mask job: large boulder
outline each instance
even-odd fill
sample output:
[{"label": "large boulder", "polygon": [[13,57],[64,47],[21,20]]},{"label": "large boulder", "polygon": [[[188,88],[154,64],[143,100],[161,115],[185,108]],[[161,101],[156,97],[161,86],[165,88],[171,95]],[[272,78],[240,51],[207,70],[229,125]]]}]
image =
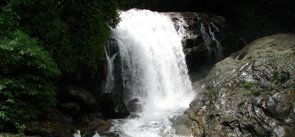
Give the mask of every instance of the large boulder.
[{"label": "large boulder", "polygon": [[194,122],[193,130],[194,136],[245,136],[251,137],[258,136],[267,136],[290,137],[295,136],[295,46],[295,35],[279,34],[259,39],[251,43],[241,51],[236,53],[220,62],[215,65],[206,78],[203,88],[199,88],[197,98],[191,103],[188,116]]}]

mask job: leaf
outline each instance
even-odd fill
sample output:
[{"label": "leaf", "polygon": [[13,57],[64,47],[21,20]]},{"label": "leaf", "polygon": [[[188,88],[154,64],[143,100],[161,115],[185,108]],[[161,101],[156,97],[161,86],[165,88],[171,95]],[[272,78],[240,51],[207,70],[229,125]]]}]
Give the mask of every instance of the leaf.
[{"label": "leaf", "polygon": [[5,88],[7,87],[3,84],[1,82],[0,85],[0,91],[4,89]]}]

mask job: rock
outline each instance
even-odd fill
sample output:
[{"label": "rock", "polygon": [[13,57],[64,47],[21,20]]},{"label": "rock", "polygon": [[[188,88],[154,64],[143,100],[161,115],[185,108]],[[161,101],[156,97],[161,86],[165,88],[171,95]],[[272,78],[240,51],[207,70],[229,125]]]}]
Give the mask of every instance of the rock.
[{"label": "rock", "polygon": [[99,103],[101,110],[102,115],[107,118],[125,118],[130,114],[127,108],[120,95],[119,95],[115,92],[116,93],[111,93],[105,94],[100,97],[99,98]]},{"label": "rock", "polygon": [[[49,115],[53,117],[51,118],[45,118],[45,116],[42,120],[34,121],[29,122],[25,131],[26,135],[38,135],[46,137],[73,137],[73,134],[78,130],[80,131],[82,136],[87,137],[92,137],[96,132],[100,134],[105,134],[109,130],[112,125],[110,120],[104,120],[100,113],[93,113],[86,115],[84,115],[81,119],[70,122],[68,122],[64,120],[57,120],[56,116],[64,117],[61,112],[51,110],[48,114]],[[56,112],[53,115],[52,112]]]},{"label": "rock", "polygon": [[98,120],[96,119],[102,120],[103,118],[103,116],[99,113],[92,113],[90,114],[84,115],[79,121],[78,123],[82,125],[87,125],[93,121]]},{"label": "rock", "polygon": [[81,128],[78,128],[81,130],[81,134],[86,137],[92,137],[96,132],[100,134],[100,135],[105,133],[110,129],[112,125],[110,120],[106,120],[99,118],[94,118],[96,119],[91,119],[91,121],[86,123],[81,123]]},{"label": "rock", "polygon": [[266,102],[265,106],[267,107],[263,108],[268,111],[272,115],[280,117],[283,117],[288,116],[292,109],[294,104],[291,102],[295,100],[295,89],[289,89],[273,94],[275,95],[270,96]]},{"label": "rock", "polygon": [[192,132],[191,128],[193,125],[194,124],[193,121],[191,121],[188,115],[177,115],[175,116],[169,120],[172,121],[172,126],[174,130],[175,128],[175,134],[181,136],[192,136]]},{"label": "rock", "polygon": [[144,111],[143,110],[141,101],[137,98],[133,99],[132,99],[127,103],[127,107],[130,112],[136,112],[136,113]]},{"label": "rock", "polygon": [[40,115],[38,120],[35,120],[28,122],[27,126],[26,124],[25,134],[28,135],[38,135],[46,137],[72,137],[72,131],[76,129],[75,128],[73,125],[73,121],[72,117],[66,114],[65,114],[58,110],[53,108],[49,108],[44,110],[43,111]]},{"label": "rock", "polygon": [[43,137],[73,137],[73,131],[77,130],[76,129],[75,127],[70,124],[68,124],[60,122],[54,121],[46,120],[44,121],[34,121],[28,122],[30,123],[25,126],[27,127],[25,132],[27,136],[28,135],[39,135]]},{"label": "rock", "polygon": [[39,119],[54,121],[65,123],[72,123],[73,121],[72,117],[69,115],[65,114],[58,110],[53,108],[49,108],[47,109],[46,109],[41,113],[39,117],[41,118]]},{"label": "rock", "polygon": [[244,1],[230,0],[170,0],[143,0],[143,3],[141,8],[150,9],[157,11],[192,11],[205,13],[209,13],[219,15],[225,17],[228,23],[231,26],[228,34],[232,33],[232,34],[242,38],[245,43],[250,42],[254,40],[271,34],[282,33],[294,33],[295,29],[293,25],[295,21],[295,17],[293,13],[295,13],[295,1],[291,0],[251,0]]},{"label": "rock", "polygon": [[[0,137],[20,137],[22,136],[18,134],[6,133],[0,133]],[[39,136],[23,136],[26,137],[41,137]]]},{"label": "rock", "polygon": [[118,53],[119,53],[119,47],[117,42],[114,38],[110,38],[107,45],[109,46],[106,46],[106,52],[107,52],[109,56],[113,56]]},{"label": "rock", "polygon": [[112,126],[112,121],[104,118],[100,113],[90,113],[92,114],[85,115],[78,123],[76,127],[77,130],[78,128],[81,133],[80,134],[84,137],[95,137],[93,136],[97,133],[102,136],[110,137],[115,136],[119,136],[114,133],[110,133],[109,130]]},{"label": "rock", "polygon": [[285,137],[294,135],[295,123],[294,115],[295,105],[295,75],[295,35],[279,34],[262,38],[252,42],[242,50],[216,64],[206,77],[204,88],[199,88],[197,98],[190,104],[189,115],[190,119],[194,121],[193,128],[193,132],[194,136],[247,136],[251,137],[258,136],[264,136]]},{"label": "rock", "polygon": [[60,97],[61,96],[59,100],[61,100],[63,102],[71,102],[78,103],[81,109],[82,110],[86,112],[94,112],[98,110],[98,105],[94,96],[88,92],[83,89],[77,87],[71,86],[70,86],[65,89],[65,90],[60,93]]},{"label": "rock", "polygon": [[78,115],[77,114],[80,112],[80,108],[79,104],[75,103],[63,103],[61,106],[61,110],[66,113],[72,116]]},{"label": "rock", "polygon": [[106,133],[102,134],[102,136],[109,137],[119,137],[121,136],[117,133],[113,133],[109,132],[111,133]]},{"label": "rock", "polygon": [[[114,38],[110,38],[110,40],[108,42],[107,51],[109,58],[112,59],[113,67],[112,73],[113,77],[112,86],[110,89],[105,88],[104,90],[111,90],[109,91],[104,91],[108,93],[119,91],[124,91],[123,81],[122,76],[122,63],[121,56],[119,52],[120,52],[119,43]],[[122,94],[124,93],[119,93]]]},{"label": "rock", "polygon": [[[175,25],[176,30],[179,32],[182,37],[182,43],[184,48],[184,52],[186,56],[186,62],[191,76],[195,76],[194,74],[202,72],[207,73],[209,72],[204,70],[210,70],[213,64],[222,59],[223,59],[224,55],[227,56],[246,45],[239,44],[241,43],[240,39],[237,35],[233,35],[228,31],[230,31],[229,26],[226,21],[224,17],[213,15],[207,14],[203,14],[192,12],[168,12],[164,13],[170,16]],[[191,77],[194,79],[198,79],[198,77]]]},{"label": "rock", "polygon": [[42,117],[37,121],[33,120],[29,122],[26,126],[25,134],[28,135],[39,135],[43,137],[72,137],[72,130],[73,132],[76,128],[73,126],[73,122],[72,117],[63,113],[58,110],[54,109],[48,109],[42,113],[40,117]]}]

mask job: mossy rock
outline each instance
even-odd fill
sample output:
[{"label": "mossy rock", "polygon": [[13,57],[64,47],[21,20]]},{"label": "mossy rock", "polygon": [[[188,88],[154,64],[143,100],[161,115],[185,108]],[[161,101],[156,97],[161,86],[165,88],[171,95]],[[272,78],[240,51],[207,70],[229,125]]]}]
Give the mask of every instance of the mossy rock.
[{"label": "mossy rock", "polygon": [[[215,65],[206,78],[204,83],[207,88],[203,88],[199,94],[206,93],[205,96],[198,96],[190,106],[190,111],[194,113],[191,118],[198,124],[193,131],[207,131],[205,132],[196,132],[194,136],[247,136],[251,137],[262,136],[288,136],[295,132],[295,123],[295,89],[294,91],[295,75],[295,35],[283,34],[278,34],[259,39],[251,43],[241,51],[236,53],[220,62]],[[209,104],[199,102],[206,98],[212,103]],[[201,115],[199,114],[200,110],[205,111]]]}]

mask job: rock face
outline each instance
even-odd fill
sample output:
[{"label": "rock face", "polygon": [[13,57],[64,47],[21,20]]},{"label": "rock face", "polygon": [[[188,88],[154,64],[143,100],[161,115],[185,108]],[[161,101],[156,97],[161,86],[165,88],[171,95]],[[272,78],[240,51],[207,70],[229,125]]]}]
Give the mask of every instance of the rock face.
[{"label": "rock face", "polygon": [[213,64],[220,60],[225,56],[229,56],[232,53],[245,46],[242,42],[237,36],[230,32],[230,27],[227,23],[224,17],[207,14],[201,14],[193,12],[165,12],[165,14],[169,15],[174,23],[176,29],[183,39],[182,41],[184,49],[184,52],[186,56],[186,62],[189,70],[191,74],[196,73],[198,74],[205,69],[211,68]]},{"label": "rock face", "polygon": [[249,137],[260,136],[267,136],[290,137],[295,136],[295,58],[295,35],[279,34],[259,39],[251,43],[241,51],[236,53],[220,62],[215,65],[206,78],[203,87],[198,89],[198,96],[190,105],[189,114],[189,118],[194,121],[193,132],[195,137],[204,136],[216,136],[220,137],[233,136],[245,136]]},{"label": "rock face", "polygon": [[155,10],[158,11],[187,11],[209,13],[219,15],[225,17],[229,23],[232,27],[232,31],[236,32],[238,36],[243,38],[249,42],[258,38],[272,34],[280,33],[285,32],[289,32],[294,33],[295,31],[293,25],[295,22],[295,17],[293,13],[295,13],[295,1],[293,0],[246,0],[248,1],[240,0],[142,0],[143,2],[142,8]]}]

